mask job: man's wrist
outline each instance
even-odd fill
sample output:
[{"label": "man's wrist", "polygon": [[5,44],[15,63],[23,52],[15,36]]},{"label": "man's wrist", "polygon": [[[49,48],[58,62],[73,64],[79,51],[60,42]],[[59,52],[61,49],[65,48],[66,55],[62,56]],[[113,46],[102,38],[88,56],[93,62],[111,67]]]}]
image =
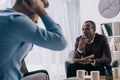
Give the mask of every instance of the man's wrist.
[{"label": "man's wrist", "polygon": [[44,9],[40,11],[38,9],[37,13],[39,16],[40,17],[48,15],[46,11]]},{"label": "man's wrist", "polygon": [[94,65],[96,62],[95,58],[93,61]]},{"label": "man's wrist", "polygon": [[93,61],[90,63],[93,65],[95,65],[96,61],[94,58]]},{"label": "man's wrist", "polygon": [[77,50],[79,53],[83,53],[84,52],[78,49],[80,48],[77,48]]}]

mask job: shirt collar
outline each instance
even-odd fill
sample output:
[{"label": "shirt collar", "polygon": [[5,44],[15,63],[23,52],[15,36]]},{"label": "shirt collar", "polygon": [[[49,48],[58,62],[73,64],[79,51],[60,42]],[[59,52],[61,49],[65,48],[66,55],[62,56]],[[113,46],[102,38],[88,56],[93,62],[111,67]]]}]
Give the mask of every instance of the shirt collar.
[{"label": "shirt collar", "polygon": [[90,44],[94,42],[95,36],[97,34],[94,34],[93,39],[87,44]]}]

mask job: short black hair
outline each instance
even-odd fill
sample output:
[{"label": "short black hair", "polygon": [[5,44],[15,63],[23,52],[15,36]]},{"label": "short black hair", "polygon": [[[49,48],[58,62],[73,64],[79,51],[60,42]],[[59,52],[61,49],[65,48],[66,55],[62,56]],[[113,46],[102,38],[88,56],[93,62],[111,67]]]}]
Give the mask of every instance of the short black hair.
[{"label": "short black hair", "polygon": [[16,0],[17,5],[18,4],[22,3],[22,0]]},{"label": "short black hair", "polygon": [[91,28],[92,26],[92,30],[93,28],[95,32],[96,30],[96,25],[94,21],[88,20],[86,21],[85,22],[85,23],[89,23],[92,24]]},{"label": "short black hair", "polygon": [[[48,0],[41,0],[44,4],[44,5],[46,9],[49,5],[49,4]],[[22,2],[22,0],[16,0],[17,5],[18,4],[21,4]],[[28,4],[31,4],[28,2],[30,1],[24,0],[27,1]]]}]

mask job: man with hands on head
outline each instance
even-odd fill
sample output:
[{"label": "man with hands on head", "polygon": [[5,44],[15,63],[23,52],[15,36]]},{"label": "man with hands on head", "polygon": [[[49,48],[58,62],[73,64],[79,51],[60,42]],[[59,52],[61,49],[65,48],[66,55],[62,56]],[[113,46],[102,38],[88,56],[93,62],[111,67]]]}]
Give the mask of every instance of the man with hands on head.
[{"label": "man with hands on head", "polygon": [[[45,6],[43,0],[16,0],[16,2],[13,7],[14,8],[8,8],[4,10],[0,10],[0,37],[1,35],[0,44],[0,80],[22,80],[20,79],[24,76],[23,75],[20,70],[22,61],[23,61],[32,47],[33,44],[37,45],[41,47],[47,48],[53,50],[59,51],[64,49],[66,47],[67,43],[64,37],[60,26],[53,20],[48,15],[44,8],[45,8]],[[30,16],[36,14],[41,18],[43,23],[45,26],[46,30],[43,29],[39,27],[32,21]]]},{"label": "man with hands on head", "polygon": [[68,65],[67,70],[67,77],[72,77],[76,76],[76,71],[81,69],[84,70],[88,71],[88,74],[90,74],[90,71],[97,70],[101,71],[100,72],[100,75],[105,75],[105,71],[104,66],[109,65],[110,65],[111,61],[111,56],[110,49],[108,44],[107,39],[106,37],[97,33],[95,33],[96,29],[96,26],[94,22],[90,20],[86,21],[85,21],[82,27],[82,35],[78,37],[77,38],[75,44],[74,54],[73,59],[72,59],[74,63],[70,63],[72,64]]}]

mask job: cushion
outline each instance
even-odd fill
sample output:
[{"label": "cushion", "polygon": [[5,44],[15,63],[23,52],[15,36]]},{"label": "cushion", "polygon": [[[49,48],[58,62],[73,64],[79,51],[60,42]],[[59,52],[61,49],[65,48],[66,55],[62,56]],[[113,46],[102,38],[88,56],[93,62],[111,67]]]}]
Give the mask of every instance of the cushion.
[{"label": "cushion", "polygon": [[30,75],[26,77],[22,78],[22,80],[48,80],[48,78],[47,74],[43,73],[35,73],[37,74]]}]

